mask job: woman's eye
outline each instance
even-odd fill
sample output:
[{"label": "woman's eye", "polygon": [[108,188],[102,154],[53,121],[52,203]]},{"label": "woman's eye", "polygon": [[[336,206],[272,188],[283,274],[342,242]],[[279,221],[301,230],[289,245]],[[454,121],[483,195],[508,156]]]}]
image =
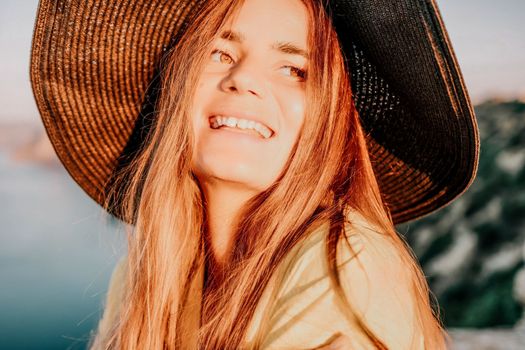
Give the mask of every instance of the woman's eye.
[{"label": "woman's eye", "polygon": [[301,79],[299,80],[304,80],[306,77],[306,71],[297,67],[291,66],[283,66],[289,74],[290,75],[294,77]]},{"label": "woman's eye", "polygon": [[[225,52],[221,50],[216,49],[214,50],[213,50],[211,54],[212,56],[212,60],[222,63],[232,63],[234,62],[231,56]],[[226,58],[224,61],[223,58],[226,57]],[[214,58],[215,56],[215,60]]]},{"label": "woman's eye", "polygon": [[[214,49],[211,54],[213,61],[221,63],[231,64],[235,62],[231,56],[226,52],[218,49]],[[283,66],[282,68],[286,70],[287,74],[293,77],[297,78],[302,81],[306,79],[306,71],[297,67],[293,66]]]}]

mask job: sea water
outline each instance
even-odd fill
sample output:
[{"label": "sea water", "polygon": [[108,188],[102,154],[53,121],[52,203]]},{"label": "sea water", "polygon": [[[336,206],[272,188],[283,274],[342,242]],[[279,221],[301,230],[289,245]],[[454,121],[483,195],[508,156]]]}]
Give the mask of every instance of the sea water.
[{"label": "sea water", "polygon": [[85,349],[90,332],[97,324],[102,314],[104,300],[111,272],[116,262],[126,249],[124,234],[118,230],[117,221],[106,220],[102,209],[78,186],[61,165],[47,166],[32,162],[19,162],[12,160],[8,153],[0,150],[0,349]]}]

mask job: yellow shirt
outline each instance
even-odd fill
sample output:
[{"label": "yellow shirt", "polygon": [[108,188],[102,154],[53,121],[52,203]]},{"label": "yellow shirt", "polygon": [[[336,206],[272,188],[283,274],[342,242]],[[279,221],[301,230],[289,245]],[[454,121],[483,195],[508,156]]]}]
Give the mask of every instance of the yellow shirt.
[{"label": "yellow shirt", "polygon": [[[351,313],[345,310],[330,283],[325,255],[324,239],[329,225],[325,223],[292,249],[281,262],[264,291],[248,329],[243,348],[249,349],[259,335],[260,349],[312,349],[328,342],[338,333],[346,334],[352,341],[351,350],[377,349],[360,329]],[[348,226],[346,231],[348,239],[363,265],[361,266],[342,238],[339,242],[337,259],[343,288],[347,297],[352,297],[357,305],[367,305],[359,310],[364,313],[366,323],[378,337],[384,341],[391,350],[424,349],[422,335],[415,331],[415,309],[411,302],[408,275],[402,271],[394,248],[388,243],[389,239],[384,235],[380,234],[356,212],[350,212],[351,222],[356,226]],[[108,330],[114,320],[122,296],[126,273],[126,256],[116,266],[111,278],[103,317],[99,324],[99,332],[103,334]]]},{"label": "yellow shirt", "polygon": [[[324,239],[329,227],[325,223],[309,235],[306,240],[296,245],[281,263],[262,295],[247,333],[246,346],[249,349],[258,330],[263,327],[261,349],[309,349],[320,346],[330,340],[338,332],[351,336],[354,343],[353,349],[376,349],[362,332],[358,330],[357,325],[341,308],[330,281],[328,274],[328,267],[325,257]],[[338,251],[338,264],[350,258],[351,254],[348,248]],[[349,236],[349,241],[356,252],[360,250],[361,240],[356,236]]]}]

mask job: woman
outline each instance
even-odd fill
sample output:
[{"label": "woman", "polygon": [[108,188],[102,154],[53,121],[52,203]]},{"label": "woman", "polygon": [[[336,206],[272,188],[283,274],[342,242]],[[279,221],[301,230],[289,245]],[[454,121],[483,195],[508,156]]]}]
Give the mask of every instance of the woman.
[{"label": "woman", "polygon": [[[308,0],[218,0],[183,4],[129,5],[121,21],[117,2],[103,10],[68,4],[51,9],[49,1],[40,3],[32,55],[32,83],[39,105],[46,127],[59,156],[81,186],[107,210],[133,226],[129,226],[128,254],[118,265],[111,280],[104,315],[90,346],[94,349],[197,349],[314,349],[445,349],[447,335],[429,298],[428,284],[412,252],[393,224],[419,217],[448,203],[471,184],[477,165],[477,128],[457,70],[438,80],[432,71],[431,109],[422,108],[418,122],[429,127],[431,118],[440,118],[432,132],[451,138],[432,144],[436,150],[423,149],[424,130],[407,142],[396,136],[409,132],[418,124],[407,119],[429,91],[403,90],[403,77],[396,89],[380,83],[374,67],[365,64],[359,50],[348,51],[348,39],[336,14],[347,13],[343,23],[352,22],[343,3]],[[160,90],[153,114],[148,114],[147,103],[128,115],[142,115],[131,136],[124,118],[99,118],[90,125],[101,132],[97,138],[67,117],[69,109],[58,107],[65,98],[67,84],[77,84],[71,73],[58,85],[42,83],[44,53],[44,42],[63,48],[60,57],[73,57],[94,38],[113,35],[103,31],[78,37],[84,44],[55,44],[70,36],[64,28],[79,21],[117,30],[137,23],[130,50],[138,56],[138,43],[150,48],[157,45],[144,44],[163,33],[176,33],[174,44],[160,64]],[[90,83],[73,91],[88,91],[92,96],[77,96],[77,107],[106,108],[108,115],[116,115],[111,94],[95,102],[96,98],[112,90],[100,83],[114,65],[102,55],[91,61]],[[360,100],[366,89],[353,96],[351,78],[363,83],[362,74],[375,75],[375,98],[383,88],[391,92],[378,100]],[[455,145],[462,149],[446,165],[460,167],[460,172],[436,172],[424,164],[441,164],[441,158],[429,162],[428,157],[448,155]],[[73,163],[66,161],[68,144],[77,150],[92,147]],[[356,103],[364,115],[376,116],[376,124],[365,133]],[[397,137],[393,145],[387,136],[376,144],[370,137],[381,135],[381,126]],[[348,67],[346,54],[354,52],[353,63],[360,61],[359,77]],[[405,75],[429,73],[429,65],[414,69],[415,57]],[[73,138],[58,137],[60,120],[67,130],[77,130]],[[62,37],[50,35],[55,27],[49,17],[64,24]],[[423,59],[435,59],[440,67],[448,67],[428,47]],[[140,13],[140,5],[151,10],[140,22],[131,13]],[[63,96],[54,100],[45,95],[43,85]],[[395,122],[379,120],[391,111],[399,113]],[[125,101],[143,101],[140,95],[121,94]],[[369,33],[363,33],[357,42],[366,47]],[[457,91],[436,102],[452,85]],[[105,144],[106,162],[103,157],[94,156]],[[353,15],[355,22],[373,5]],[[403,50],[408,55],[413,43],[404,42]],[[420,150],[409,146],[421,147],[421,163],[413,162]],[[444,57],[453,61],[450,49],[445,46]],[[79,110],[88,121],[93,110]],[[189,19],[183,25],[169,16]],[[122,80],[133,75],[124,68]],[[139,62],[132,73],[140,76]],[[143,53],[143,65],[152,58]],[[153,84],[151,78],[135,80]]]}]

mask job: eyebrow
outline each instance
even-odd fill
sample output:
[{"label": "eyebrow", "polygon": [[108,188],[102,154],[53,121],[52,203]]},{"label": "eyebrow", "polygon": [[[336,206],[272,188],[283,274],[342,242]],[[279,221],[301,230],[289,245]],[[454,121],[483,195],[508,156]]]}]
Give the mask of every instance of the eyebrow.
[{"label": "eyebrow", "polygon": [[[292,43],[288,42],[277,41],[272,44],[271,47],[273,49],[286,54],[299,55],[307,59],[310,57],[307,51],[299,47]],[[236,31],[226,30],[221,33],[220,38],[238,43],[242,43],[245,39],[244,35]]]}]

